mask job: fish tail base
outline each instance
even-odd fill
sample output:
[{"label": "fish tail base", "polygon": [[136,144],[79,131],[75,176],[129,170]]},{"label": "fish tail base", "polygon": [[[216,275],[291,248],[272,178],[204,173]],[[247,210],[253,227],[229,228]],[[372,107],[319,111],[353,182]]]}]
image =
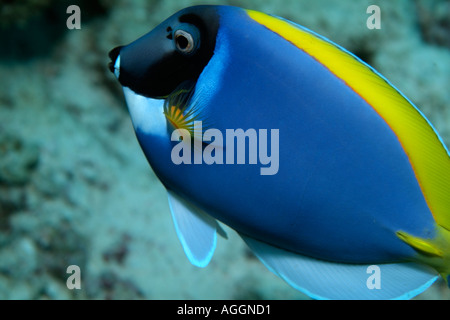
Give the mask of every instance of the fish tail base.
[{"label": "fish tail base", "polygon": [[417,253],[417,259],[418,261],[434,268],[442,277],[450,289],[450,231],[442,226],[437,225],[434,238],[430,239],[426,239],[414,236],[402,231],[396,233],[399,238],[413,248]]}]

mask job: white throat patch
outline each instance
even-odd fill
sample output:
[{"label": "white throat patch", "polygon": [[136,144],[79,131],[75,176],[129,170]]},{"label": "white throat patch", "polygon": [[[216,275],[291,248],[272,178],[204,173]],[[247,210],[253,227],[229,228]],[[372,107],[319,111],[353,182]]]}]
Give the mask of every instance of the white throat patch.
[{"label": "white throat patch", "polygon": [[164,100],[162,99],[153,99],[142,96],[136,93],[127,87],[123,87],[125,97],[131,118],[134,127],[136,131],[139,130],[146,134],[149,134],[161,136],[167,136],[167,122],[163,112]]}]

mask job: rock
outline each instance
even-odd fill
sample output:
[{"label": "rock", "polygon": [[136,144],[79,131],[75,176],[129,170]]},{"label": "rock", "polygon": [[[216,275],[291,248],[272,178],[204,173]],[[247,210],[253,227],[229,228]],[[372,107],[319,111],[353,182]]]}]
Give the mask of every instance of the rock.
[{"label": "rock", "polygon": [[0,131],[0,184],[7,185],[24,185],[30,180],[30,176],[36,168],[39,158],[39,148],[33,144],[21,139],[17,136]]}]

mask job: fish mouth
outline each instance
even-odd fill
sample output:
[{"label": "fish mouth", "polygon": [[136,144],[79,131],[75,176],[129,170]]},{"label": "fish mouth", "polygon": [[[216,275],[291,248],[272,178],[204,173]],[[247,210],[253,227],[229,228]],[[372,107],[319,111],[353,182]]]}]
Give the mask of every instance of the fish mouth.
[{"label": "fish mouth", "polygon": [[108,67],[111,72],[114,73],[117,78],[118,79],[119,79],[120,73],[120,51],[122,47],[122,45],[111,50],[108,54],[111,60],[112,61],[108,63]]}]

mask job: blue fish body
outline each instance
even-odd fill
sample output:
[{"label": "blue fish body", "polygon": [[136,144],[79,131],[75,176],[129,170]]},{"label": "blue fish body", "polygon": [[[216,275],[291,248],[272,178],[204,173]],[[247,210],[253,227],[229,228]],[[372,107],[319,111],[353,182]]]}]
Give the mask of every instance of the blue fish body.
[{"label": "blue fish body", "polygon": [[[145,37],[114,53],[114,70],[120,71],[119,80],[123,85],[138,139],[145,154],[154,171],[168,191],[173,216],[178,235],[191,262],[199,266],[206,266],[215,251],[217,220],[237,231],[266,266],[294,287],[316,298],[408,298],[421,292],[437,278],[437,271],[444,275],[446,262],[430,268],[418,256],[418,252],[427,253],[426,242],[419,239],[433,239],[446,230],[437,223],[417,174],[417,169],[398,134],[373,103],[310,52],[295,45],[283,34],[276,32],[243,9],[223,6],[201,6],[186,9],[162,23],[155,31],[177,29],[171,26],[190,20],[186,16],[214,16],[217,21],[212,52],[199,71],[186,71],[186,78],[195,84],[189,89],[177,89],[180,83],[161,86],[161,96],[136,86],[134,91],[134,82],[146,83],[126,70],[128,52],[140,52],[148,45]],[[229,129],[255,133],[259,143],[266,133],[269,153],[275,151],[278,159],[270,164],[250,163],[250,140],[247,136],[245,164],[237,164],[238,147],[225,138]],[[205,125],[200,132],[191,132],[193,144],[211,128],[222,133],[223,141],[202,142],[192,149],[189,163],[173,163],[173,151],[181,142],[172,136],[174,130],[185,127],[192,130],[193,119]],[[386,278],[393,283],[384,290],[370,290],[367,286],[367,265],[379,264]],[[204,149],[216,146],[214,152],[223,151],[223,163],[206,164],[202,159]],[[277,18],[262,18],[300,30],[322,41],[327,41],[308,30]],[[404,276],[415,279],[403,288],[394,282]],[[331,269],[329,276],[315,274],[316,281],[304,280],[311,274]],[[373,77],[384,78],[351,55],[355,62],[373,72]],[[448,247],[441,248],[441,242],[428,245],[440,253]],[[325,282],[331,287],[341,286],[341,290],[323,288]],[[191,235],[204,232],[204,238],[198,239]],[[230,151],[234,161],[227,163]],[[328,41],[346,55],[350,54]],[[184,103],[172,105],[179,98]],[[398,91],[386,81],[391,90]],[[204,31],[199,23],[199,34]],[[441,152],[448,153],[444,145]]]}]

